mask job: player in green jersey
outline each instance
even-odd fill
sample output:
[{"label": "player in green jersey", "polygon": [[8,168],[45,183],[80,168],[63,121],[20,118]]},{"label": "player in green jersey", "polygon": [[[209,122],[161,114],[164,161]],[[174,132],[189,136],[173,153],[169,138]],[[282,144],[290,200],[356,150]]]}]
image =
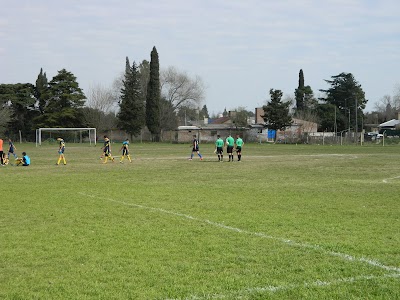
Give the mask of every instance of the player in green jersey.
[{"label": "player in green jersey", "polygon": [[233,163],[233,151],[235,142],[233,137],[229,134],[229,135],[226,140],[227,150],[228,155],[229,157],[229,161],[232,161]]},{"label": "player in green jersey", "polygon": [[239,135],[238,136],[237,134],[235,143],[236,145],[236,150],[238,158],[238,161],[241,161],[241,154],[242,148],[244,144],[243,140],[241,139]]},{"label": "player in green jersey", "polygon": [[218,159],[221,163],[223,160],[223,150],[224,142],[221,138],[220,135],[217,135],[217,139],[215,143],[216,148],[215,149],[215,153],[217,153],[218,157]]}]

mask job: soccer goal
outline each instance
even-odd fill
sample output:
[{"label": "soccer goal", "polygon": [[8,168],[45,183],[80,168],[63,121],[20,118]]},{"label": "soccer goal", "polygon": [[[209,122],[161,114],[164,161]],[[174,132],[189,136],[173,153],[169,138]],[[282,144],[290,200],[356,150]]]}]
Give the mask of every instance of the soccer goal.
[{"label": "soccer goal", "polygon": [[80,142],[87,141],[91,144],[94,143],[95,146],[96,144],[96,128],[40,128],[36,130],[36,146],[40,146],[42,143],[43,138],[46,140],[51,140],[60,137],[66,138],[61,135],[66,132],[75,132],[74,136],[75,136],[79,133],[79,137],[76,139]]}]

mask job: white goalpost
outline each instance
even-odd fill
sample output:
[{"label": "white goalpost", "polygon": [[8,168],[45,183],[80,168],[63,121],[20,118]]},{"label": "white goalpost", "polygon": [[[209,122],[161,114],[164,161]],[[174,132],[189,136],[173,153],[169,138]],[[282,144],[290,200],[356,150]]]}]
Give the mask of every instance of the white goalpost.
[{"label": "white goalpost", "polygon": [[36,147],[41,145],[42,143],[42,132],[53,132],[58,131],[56,132],[63,131],[79,131],[80,133],[84,131],[86,132],[87,130],[88,134],[88,139],[91,146],[92,142],[96,145],[96,128],[40,128],[36,130]]}]

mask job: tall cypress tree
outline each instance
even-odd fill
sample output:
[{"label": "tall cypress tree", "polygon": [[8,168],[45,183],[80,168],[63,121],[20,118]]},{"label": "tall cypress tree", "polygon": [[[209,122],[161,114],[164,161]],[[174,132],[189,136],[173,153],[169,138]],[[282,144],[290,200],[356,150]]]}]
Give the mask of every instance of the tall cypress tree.
[{"label": "tall cypress tree", "polygon": [[127,68],[125,73],[125,77],[123,82],[123,86],[121,90],[121,94],[120,111],[118,115],[118,127],[124,130],[130,134],[132,139],[133,134],[135,136],[139,135],[145,123],[143,94],[141,87],[140,75],[137,67],[134,61],[131,67]]},{"label": "tall cypress tree", "polygon": [[129,59],[127,56],[126,58],[125,73],[126,76],[126,73],[129,73],[131,68],[130,64]]},{"label": "tall cypress tree", "polygon": [[299,82],[298,87],[295,91],[296,107],[298,112],[304,109],[305,108],[304,97],[305,96],[304,89],[304,76],[303,71],[304,70],[300,69],[299,76]]},{"label": "tall cypress tree", "polygon": [[39,112],[43,115],[46,104],[45,94],[48,87],[48,82],[47,77],[45,72],[43,73],[42,67],[36,81],[35,90],[35,96],[38,102]]},{"label": "tall cypress tree", "polygon": [[153,141],[159,141],[160,129],[160,97],[161,97],[159,69],[159,60],[157,51],[155,45],[151,51],[150,72],[150,76],[147,89],[146,102],[146,124],[149,130],[153,136]]}]

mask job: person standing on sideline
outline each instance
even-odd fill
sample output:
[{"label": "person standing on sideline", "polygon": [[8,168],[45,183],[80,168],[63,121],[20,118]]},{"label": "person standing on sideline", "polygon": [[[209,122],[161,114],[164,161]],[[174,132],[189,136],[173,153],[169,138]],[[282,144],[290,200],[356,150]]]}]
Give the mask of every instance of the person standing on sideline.
[{"label": "person standing on sideline", "polygon": [[192,147],[192,151],[191,156],[189,159],[190,160],[192,160],[194,155],[194,152],[196,152],[200,159],[201,160],[203,160],[202,156],[199,151],[199,143],[196,137],[196,135],[193,135]]},{"label": "person standing on sideline", "polygon": [[0,163],[3,167],[4,164],[3,159],[3,141],[0,137]]},{"label": "person standing on sideline", "polygon": [[13,143],[11,139],[9,139],[9,148],[7,156],[8,156],[8,160],[10,158],[10,154],[13,154],[15,160],[16,159],[18,158],[16,152],[17,149]]},{"label": "person standing on sideline", "polygon": [[131,159],[129,152],[129,139],[125,139],[127,140],[123,141],[122,146],[120,150],[121,151],[122,149],[122,155],[120,161],[120,163],[123,163],[123,160],[125,156],[127,157],[130,163],[132,162]]},{"label": "person standing on sideline", "polygon": [[220,135],[217,135],[217,139],[215,143],[216,149],[215,147],[215,152],[218,156],[218,160],[221,162],[223,162],[223,150],[224,142],[221,138]]},{"label": "person standing on sideline", "polygon": [[106,136],[104,136],[104,147],[103,145],[104,162],[102,163],[107,163],[108,158],[109,159],[113,161],[114,163],[114,159],[111,154],[111,147],[109,138]]},{"label": "person standing on sideline", "polygon": [[229,161],[232,161],[233,163],[233,150],[235,142],[233,137],[229,134],[229,135],[226,140],[227,149],[227,153],[229,157]]},{"label": "person standing on sideline", "polygon": [[61,161],[62,160],[63,160],[63,164],[66,165],[66,160],[64,155],[65,149],[65,144],[64,140],[60,137],[56,139],[59,143],[59,149],[58,151],[59,157],[57,162],[56,165],[59,165]]},{"label": "person standing on sideline", "polygon": [[22,152],[22,156],[24,157],[17,159],[17,161],[16,165],[18,166],[20,165],[25,166],[29,166],[30,164],[30,159],[28,155],[27,156],[26,152]]},{"label": "person standing on sideline", "polygon": [[242,147],[244,144],[243,140],[240,137],[240,135],[238,135],[237,134],[235,143],[236,145],[236,152],[238,157],[238,161],[241,161],[241,155]]}]

